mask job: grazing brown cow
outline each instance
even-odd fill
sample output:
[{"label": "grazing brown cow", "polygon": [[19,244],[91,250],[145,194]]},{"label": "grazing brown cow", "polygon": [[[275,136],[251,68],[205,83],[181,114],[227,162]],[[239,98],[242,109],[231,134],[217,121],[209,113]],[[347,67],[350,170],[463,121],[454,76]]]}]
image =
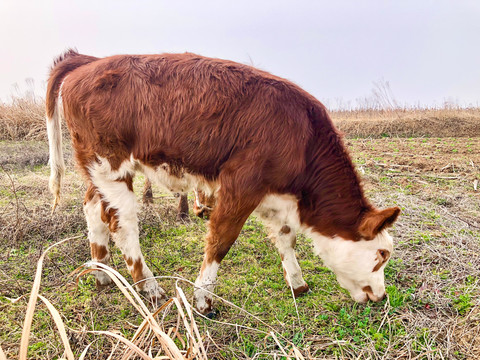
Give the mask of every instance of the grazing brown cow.
[{"label": "grazing brown cow", "polygon": [[[293,83],[252,67],[225,60],[208,58],[193,54],[127,55],[98,58],[68,51],[55,61],[49,78],[46,103],[51,167],[50,188],[58,203],[64,166],[61,143],[61,118],[65,119],[71,135],[76,159],[88,185],[84,205],[93,260],[107,262],[109,233],[122,251],[134,281],[154,299],[165,295],[145,262],[140,249],[135,196],[132,190],[132,180],[137,170],[175,192],[185,193],[190,189],[202,189],[207,195],[215,194],[216,203],[210,218],[203,263],[195,286],[196,307],[203,313],[212,311],[212,296],[205,290],[213,291],[220,263],[236,239],[245,221],[253,211],[264,221],[281,256],[286,281],[297,296],[309,290],[295,256],[296,232],[301,231],[313,239],[314,248],[325,264],[335,272],[340,285],[348,290],[356,302],[379,301],[385,294],[384,269],[392,251],[392,239],[385,229],[393,224],[401,210],[396,207],[378,211],[365,197],[358,176],[340,136],[322,104]],[[108,279],[100,271],[96,274],[99,284],[107,283]]]},{"label": "grazing brown cow", "polygon": [[[207,196],[203,191],[195,189],[194,191],[195,197],[193,211],[195,215],[201,218],[209,218],[215,202],[214,195]],[[188,211],[189,207],[187,194],[178,194],[180,198],[179,203],[177,209],[177,221],[184,221],[188,220]],[[148,204],[153,203],[153,194],[151,181],[147,178],[144,183],[143,196],[143,203]]]}]

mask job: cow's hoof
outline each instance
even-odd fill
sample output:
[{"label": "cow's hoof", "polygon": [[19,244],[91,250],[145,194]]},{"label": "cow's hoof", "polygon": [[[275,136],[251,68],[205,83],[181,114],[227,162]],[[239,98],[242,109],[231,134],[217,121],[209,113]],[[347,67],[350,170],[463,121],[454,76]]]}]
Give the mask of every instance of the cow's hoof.
[{"label": "cow's hoof", "polygon": [[189,223],[191,221],[189,215],[185,213],[178,213],[176,219],[177,222],[180,223]]},{"label": "cow's hoof", "polygon": [[203,218],[204,216],[204,209],[202,206],[201,208],[194,206],[193,211],[195,215],[196,216],[200,218]]},{"label": "cow's hoof", "polygon": [[155,309],[156,309],[163,305],[167,300],[168,299],[166,295],[160,297],[156,296],[152,296],[148,297],[150,305]]},{"label": "cow's hoof", "polygon": [[111,278],[104,272],[100,270],[96,270],[95,273],[96,287],[97,291],[101,291],[110,286],[113,282]]},{"label": "cow's hoof", "polygon": [[153,204],[153,197],[146,197],[144,196],[142,200],[144,205],[148,205],[146,206]]},{"label": "cow's hoof", "polygon": [[195,290],[195,298],[196,308],[202,315],[206,316],[214,311],[212,304],[212,298],[208,296],[206,292],[202,289],[199,289]]},{"label": "cow's hoof", "polygon": [[110,282],[103,284],[97,279],[96,280],[96,290],[100,292],[101,291],[105,290],[107,288],[111,285],[111,282]]},{"label": "cow's hoof", "polygon": [[209,208],[205,206],[201,206],[203,207],[194,207],[193,211],[196,216],[203,219],[208,220],[209,220],[212,212],[212,209]]},{"label": "cow's hoof", "polygon": [[154,281],[147,281],[147,282],[144,287],[140,291],[148,300],[153,307],[158,307],[162,305],[168,298],[166,292],[159,286],[157,282],[153,280]]},{"label": "cow's hoof", "polygon": [[295,298],[299,298],[298,297],[303,295],[309,292],[311,292],[310,291],[309,287],[307,283],[303,284],[305,285],[299,287],[295,289],[293,289],[294,294]]},{"label": "cow's hoof", "polygon": [[213,319],[217,318],[218,313],[216,309],[213,309],[213,310],[206,314],[205,316],[209,319]]}]

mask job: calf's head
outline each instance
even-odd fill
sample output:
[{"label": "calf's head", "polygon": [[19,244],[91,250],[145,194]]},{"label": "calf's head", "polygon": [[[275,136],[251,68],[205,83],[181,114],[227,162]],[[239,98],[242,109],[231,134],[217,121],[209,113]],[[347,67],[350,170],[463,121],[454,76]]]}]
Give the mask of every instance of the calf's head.
[{"label": "calf's head", "polygon": [[363,216],[358,229],[360,240],[356,241],[345,239],[339,236],[331,238],[316,234],[312,236],[314,243],[314,248],[326,266],[333,270],[340,285],[347,290],[356,302],[363,303],[369,300],[376,301],[381,301],[385,297],[384,269],[393,251],[393,241],[386,229],[394,223],[400,212],[399,207],[385,209],[384,211],[372,210]]}]

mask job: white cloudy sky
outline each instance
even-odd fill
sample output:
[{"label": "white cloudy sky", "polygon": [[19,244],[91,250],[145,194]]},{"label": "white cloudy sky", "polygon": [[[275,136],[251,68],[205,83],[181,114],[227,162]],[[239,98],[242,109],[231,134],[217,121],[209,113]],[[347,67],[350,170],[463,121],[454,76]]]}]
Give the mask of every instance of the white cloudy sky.
[{"label": "white cloudy sky", "polygon": [[370,95],[375,82],[388,81],[396,99],[401,103],[429,105],[438,105],[448,100],[464,105],[480,106],[480,0],[299,0],[295,1],[273,0],[212,1],[208,0],[77,0],[0,0],[0,99],[6,101],[14,91],[14,83],[26,90],[25,78],[35,79],[37,94],[43,95],[45,82],[52,59],[68,47],[76,47],[80,52],[97,56],[105,56],[122,53],[196,52],[203,55],[230,59],[251,64],[291,80],[298,84],[331,107],[335,107],[339,102],[355,104],[355,100]]}]

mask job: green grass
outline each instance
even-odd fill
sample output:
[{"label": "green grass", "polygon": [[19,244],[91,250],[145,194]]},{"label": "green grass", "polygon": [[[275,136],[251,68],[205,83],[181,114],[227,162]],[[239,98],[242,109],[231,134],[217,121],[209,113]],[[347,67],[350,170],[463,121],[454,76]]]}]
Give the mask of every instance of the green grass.
[{"label": "green grass", "polygon": [[[350,300],[348,294],[340,288],[333,275],[312,252],[310,241],[302,237],[297,247],[299,261],[312,292],[296,300],[298,314],[289,289],[284,282],[280,257],[268,238],[262,225],[253,218],[249,218],[236,243],[221,264],[216,292],[220,296],[258,317],[300,348],[313,347],[312,337],[325,337],[340,341],[349,340],[341,347],[331,344],[322,353],[338,356],[348,348],[355,350],[372,343],[379,353],[385,350],[389,338],[406,331],[400,322],[388,327],[381,327],[385,303],[359,305]],[[51,263],[43,272],[44,282],[41,292],[54,299],[68,326],[75,328],[80,327],[78,317],[98,330],[117,329],[126,336],[134,335],[131,326],[124,327],[126,322],[139,324],[140,317],[113,286],[97,294],[93,276],[84,276],[75,288],[66,275],[79,264],[70,260],[65,249],[54,249],[47,257]],[[150,266],[157,275],[178,275],[194,282],[202,260],[205,222],[196,218],[191,224],[168,227],[157,227],[147,224],[143,228],[142,248]],[[211,329],[220,339],[228,335],[229,339],[223,351],[226,357],[234,356],[239,348],[248,356],[267,351],[263,342],[266,335],[260,332],[247,331],[232,335],[230,326]],[[238,323],[265,332],[271,331],[265,325],[216,299],[215,305],[219,313],[219,320]],[[40,339],[49,338],[49,333],[54,327],[49,314],[43,306],[39,306],[34,319],[35,336]],[[390,312],[397,312],[411,302],[408,290],[391,285],[387,289],[390,300]],[[9,316],[22,309],[23,303],[11,306],[4,297],[0,299],[1,308],[9,310],[0,319],[2,326],[10,327]],[[31,341],[30,356],[45,357],[49,344],[44,341]],[[7,261],[0,262],[0,266],[7,266],[28,256],[29,248],[21,248],[11,252]],[[402,265],[395,260],[386,269],[387,283],[394,282]],[[112,255],[112,265],[128,278],[121,254],[115,248]],[[14,274],[14,281],[31,282],[33,273],[26,273],[23,267]],[[168,279],[159,279],[160,284],[170,294],[174,294],[174,282]],[[211,322],[200,320],[203,326],[212,327]],[[19,341],[19,331],[10,341]],[[192,292],[188,285],[183,286],[191,296]],[[65,274],[55,282],[60,270]]]}]

